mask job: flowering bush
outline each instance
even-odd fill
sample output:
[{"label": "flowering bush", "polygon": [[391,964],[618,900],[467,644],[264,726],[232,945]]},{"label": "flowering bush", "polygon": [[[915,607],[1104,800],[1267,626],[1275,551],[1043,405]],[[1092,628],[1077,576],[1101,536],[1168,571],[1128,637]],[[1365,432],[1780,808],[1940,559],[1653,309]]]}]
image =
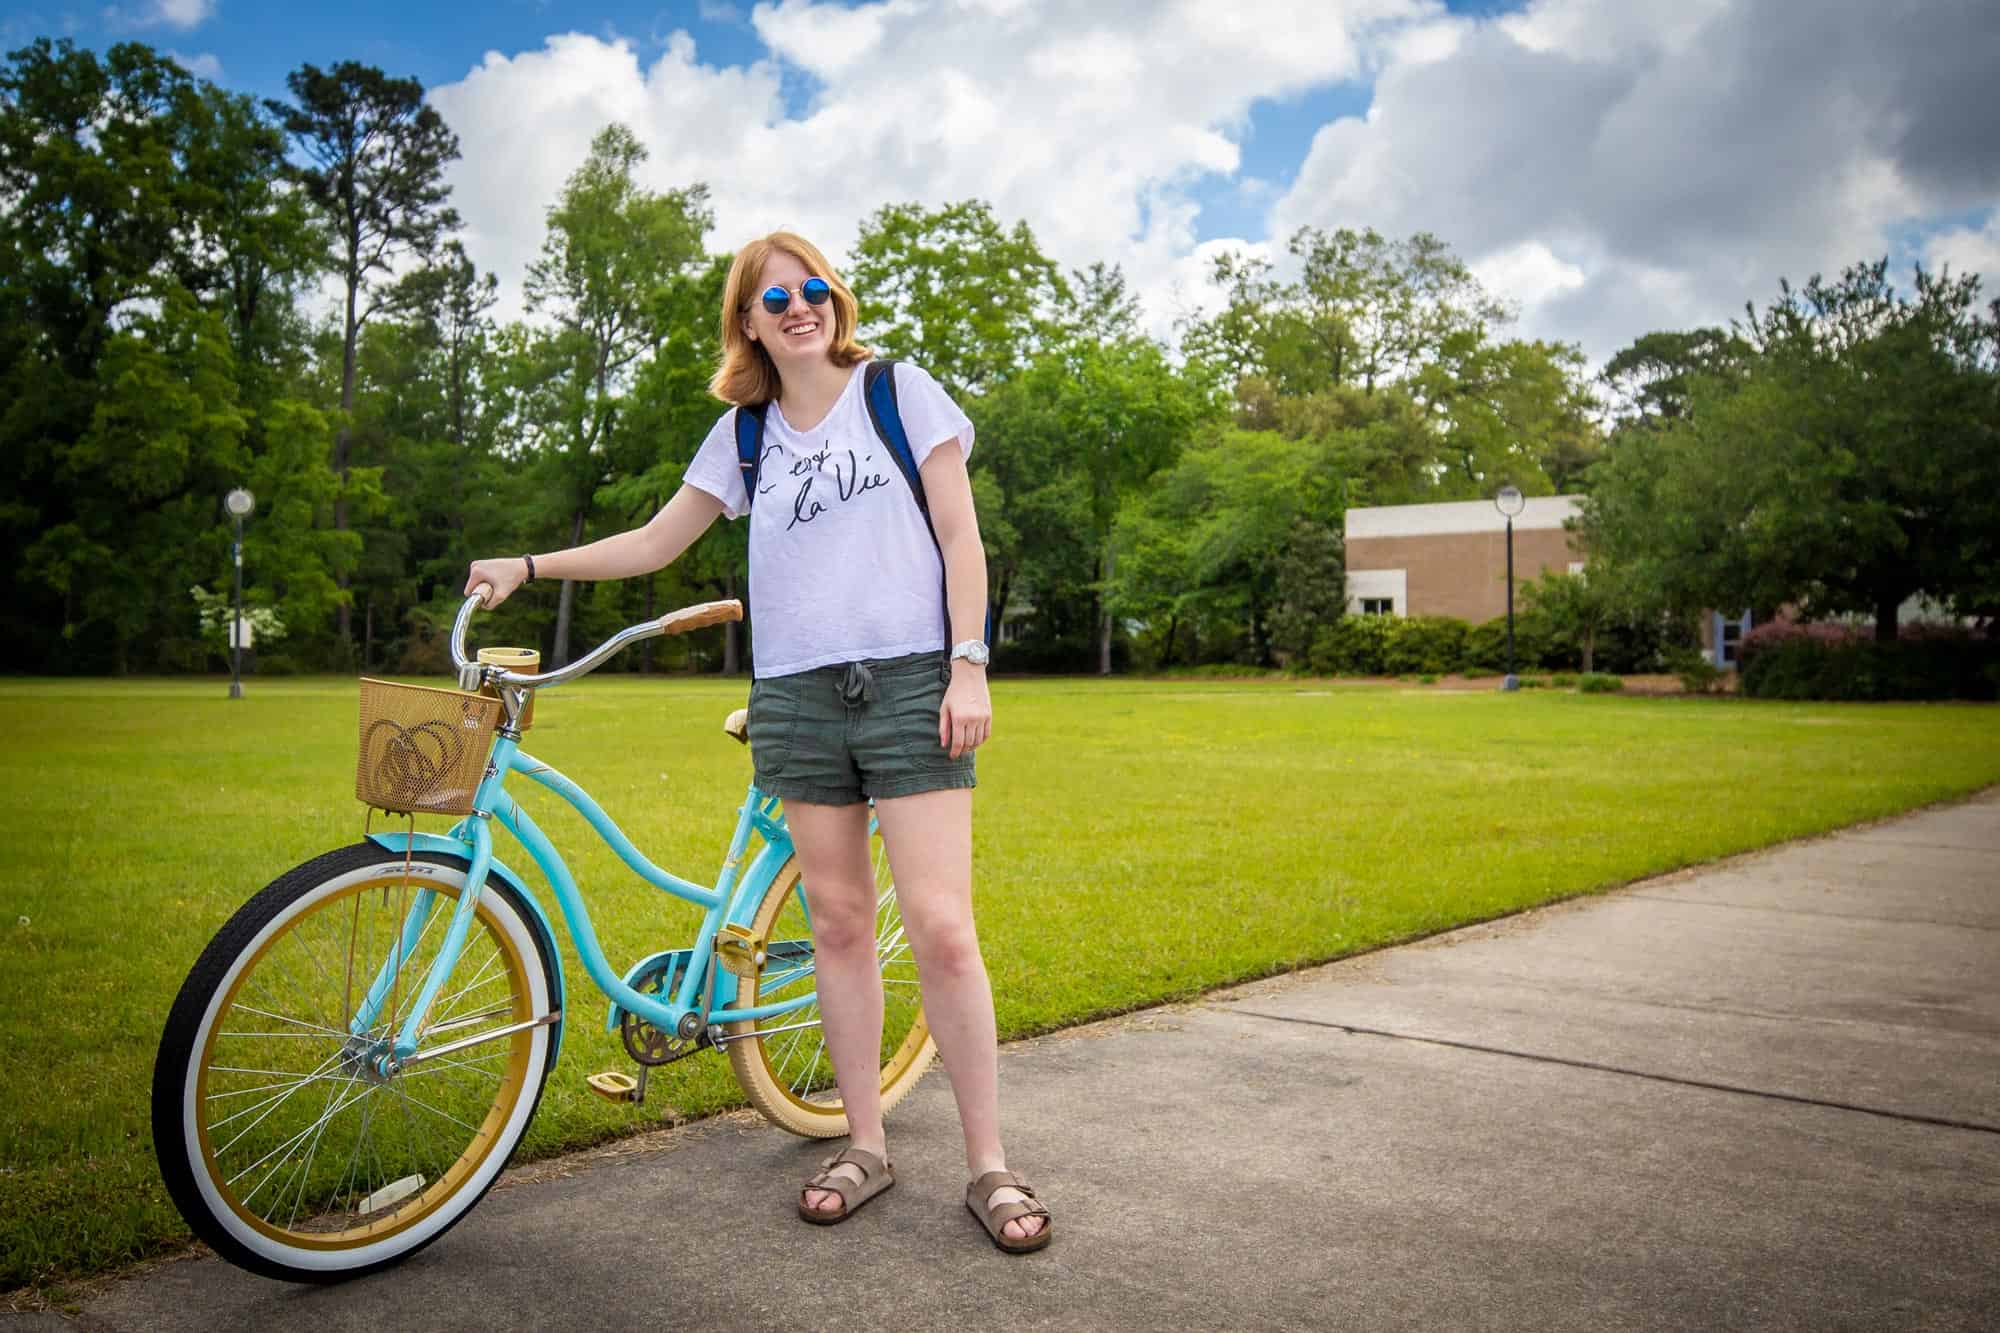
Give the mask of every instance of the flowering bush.
[{"label": "flowering bush", "polygon": [[1906,626],[1896,641],[1876,642],[1870,626],[1775,621],[1752,628],[1741,646],[1740,687],[1745,696],[1800,700],[1992,700],[2000,690],[2000,643],[1954,625],[1929,623]]}]

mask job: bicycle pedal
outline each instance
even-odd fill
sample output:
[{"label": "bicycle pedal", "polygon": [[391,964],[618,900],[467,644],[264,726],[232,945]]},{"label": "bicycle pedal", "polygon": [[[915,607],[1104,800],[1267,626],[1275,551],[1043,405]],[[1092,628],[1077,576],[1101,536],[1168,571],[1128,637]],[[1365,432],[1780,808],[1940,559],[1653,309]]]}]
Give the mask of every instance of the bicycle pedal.
[{"label": "bicycle pedal", "polygon": [[723,967],[738,977],[755,978],[766,957],[763,943],[747,926],[731,923],[723,926],[717,935],[716,950]]},{"label": "bicycle pedal", "polygon": [[635,1096],[639,1086],[638,1081],[630,1075],[621,1071],[607,1071],[588,1075],[585,1082],[593,1092],[610,1101],[629,1103],[638,1100]]}]

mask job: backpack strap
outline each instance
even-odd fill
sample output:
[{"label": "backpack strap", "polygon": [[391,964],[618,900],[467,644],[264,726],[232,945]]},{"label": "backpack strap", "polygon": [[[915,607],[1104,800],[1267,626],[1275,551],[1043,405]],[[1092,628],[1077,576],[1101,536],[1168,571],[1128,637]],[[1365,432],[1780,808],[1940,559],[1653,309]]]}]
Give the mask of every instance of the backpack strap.
[{"label": "backpack strap", "polygon": [[[930,513],[924,486],[900,414],[894,374],[894,360],[870,360],[864,367],[864,399],[870,420],[878,436],[887,447],[905,478],[943,565],[943,554]],[[944,626],[944,641],[948,649],[952,641],[947,578],[941,598]]]},{"label": "backpack strap", "polygon": [[920,473],[900,415],[893,369],[897,362],[885,360],[871,360],[864,368],[864,398],[870,420],[878,436],[888,448],[904,477],[935,544],[937,539]]},{"label": "backpack strap", "polygon": [[738,456],[746,492],[745,513],[749,512],[758,492],[767,404],[737,406],[734,425]]}]

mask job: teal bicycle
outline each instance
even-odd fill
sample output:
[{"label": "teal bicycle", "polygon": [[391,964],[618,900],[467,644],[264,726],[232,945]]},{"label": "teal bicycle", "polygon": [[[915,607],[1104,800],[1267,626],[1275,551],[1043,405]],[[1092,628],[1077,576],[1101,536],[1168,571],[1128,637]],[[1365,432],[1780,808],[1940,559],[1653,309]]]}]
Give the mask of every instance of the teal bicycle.
[{"label": "teal bicycle", "polygon": [[[380,832],[306,862],[267,885],[226,923],[195,963],[168,1016],[155,1067],[152,1110],[156,1152],[169,1193],[195,1233],[231,1262],[263,1275],[298,1281],[336,1281],[389,1266],[437,1239],[476,1205],[520,1143],[560,1051],[569,1002],[554,927],[528,882],[495,855],[495,825],[512,835],[543,874],[590,980],[610,1001],[608,1020],[641,1072],[593,1074],[589,1084],[604,1097],[641,1102],[649,1070],[703,1050],[724,1050],[750,1102],[781,1128],[812,1138],[846,1134],[847,1121],[819,1027],[809,899],[778,801],[749,783],[722,865],[708,886],[655,866],[578,784],[519,749],[537,694],[582,677],[632,642],[742,617],[740,602],[709,603],[627,629],[568,667],[543,675],[507,669],[512,650],[465,651],[478,594],[463,603],[451,634],[457,691],[364,680],[357,792],[372,808],[459,815],[448,833]],[[619,974],[604,957],[578,886],[561,855],[507,788],[517,775],[566,800],[643,881],[704,909],[693,943],[653,953]],[[910,1091],[935,1055],[885,855],[871,820],[885,1012],[880,1085],[885,1108]],[[743,709],[724,728],[744,741]]]}]

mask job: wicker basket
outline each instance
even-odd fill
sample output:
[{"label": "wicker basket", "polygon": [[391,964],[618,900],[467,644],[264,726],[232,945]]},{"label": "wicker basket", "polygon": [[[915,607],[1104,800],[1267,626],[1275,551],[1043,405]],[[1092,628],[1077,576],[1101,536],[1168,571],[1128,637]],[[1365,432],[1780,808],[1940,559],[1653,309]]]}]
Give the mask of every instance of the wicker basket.
[{"label": "wicker basket", "polygon": [[486,765],[500,711],[500,701],[481,695],[363,678],[360,683],[360,739],[356,778],[356,797],[371,807],[401,813],[469,814]]}]

